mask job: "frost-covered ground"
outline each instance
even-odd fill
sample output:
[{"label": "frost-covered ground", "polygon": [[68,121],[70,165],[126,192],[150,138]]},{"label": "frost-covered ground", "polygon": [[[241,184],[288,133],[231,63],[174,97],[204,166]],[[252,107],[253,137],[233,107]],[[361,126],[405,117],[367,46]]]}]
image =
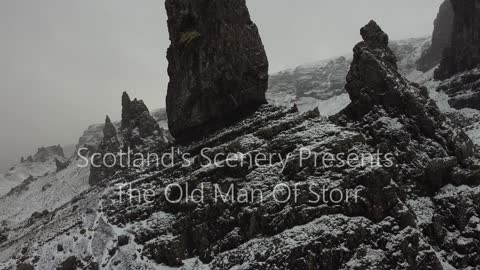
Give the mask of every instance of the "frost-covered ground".
[{"label": "frost-covered ground", "polygon": [[0,220],[4,220],[13,226],[26,220],[32,216],[35,212],[40,213],[46,210],[52,211],[66,203],[70,202],[74,197],[78,195],[89,187],[88,183],[89,167],[83,167],[78,166],[85,162],[81,160],[74,159],[72,163],[65,169],[57,173],[56,168],[54,163],[52,169],[15,189],[9,194],[0,198]]},{"label": "frost-covered ground", "polygon": [[[20,184],[25,180],[31,176],[35,178],[38,177],[43,176],[47,174],[52,173],[56,171],[55,157],[52,157],[47,160],[43,162],[30,162],[18,163],[10,168],[11,169],[4,174],[0,175],[0,197],[6,194],[14,187]],[[62,158],[61,156],[56,158]]]}]

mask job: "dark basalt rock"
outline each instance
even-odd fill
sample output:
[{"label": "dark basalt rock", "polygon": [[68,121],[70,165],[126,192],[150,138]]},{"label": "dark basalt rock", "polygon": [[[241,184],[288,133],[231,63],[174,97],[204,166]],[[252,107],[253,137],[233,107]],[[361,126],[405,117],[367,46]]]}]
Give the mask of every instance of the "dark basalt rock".
[{"label": "dark basalt rock", "polygon": [[130,125],[130,118],[131,120],[130,114],[131,100],[129,96],[126,92],[123,92],[122,97],[122,106],[121,125],[120,129],[122,129],[122,130],[126,128]]},{"label": "dark basalt rock", "polygon": [[480,110],[480,93],[475,93],[468,95],[454,98],[448,101],[451,107],[456,109],[469,108]]},{"label": "dark basalt rock", "polygon": [[[96,152],[100,154],[95,156],[94,161],[95,165],[100,165],[100,167],[91,166],[91,171],[89,179],[90,185],[95,185],[115,174],[121,167],[127,168],[132,164],[127,164],[125,156],[121,157],[118,153],[123,149],[123,153],[129,153],[134,154],[140,152],[159,148],[166,144],[166,137],[156,121],[151,115],[148,109],[142,100],[131,99],[125,91],[122,97],[122,119],[119,134],[107,115],[103,131],[103,139],[98,147]],[[109,154],[107,158],[104,163],[104,155]],[[115,160],[112,155],[116,156]]]},{"label": "dark basalt rock", "polygon": [[109,117],[106,116],[105,124],[103,130],[103,139],[99,146],[97,151],[100,155],[96,156],[93,161],[95,165],[90,167],[89,185],[95,185],[99,183],[112,175],[119,169],[114,167],[109,168],[104,164],[114,164],[110,157],[106,159],[106,162],[103,161],[105,154],[110,153],[118,153],[120,150],[120,144],[117,136],[117,132]]},{"label": "dark basalt rock", "polygon": [[452,108],[459,109],[467,108],[480,110],[480,69],[477,68],[469,71],[458,74],[449,79],[442,82],[436,90],[446,93],[450,99],[448,102]]},{"label": "dark basalt rock", "polygon": [[435,72],[435,78],[441,80],[447,79],[453,75],[465,71],[470,70],[476,67],[480,64],[480,0],[450,0],[454,11],[454,21],[450,47],[445,49],[440,66]]},{"label": "dark basalt rock", "polygon": [[119,237],[118,235],[117,242],[119,247],[123,246],[128,245],[130,240],[129,236],[125,235],[120,235]]},{"label": "dark basalt rock", "polygon": [[81,260],[74,256],[70,256],[64,261],[55,269],[60,270],[75,270],[80,268],[81,269],[85,267],[82,262]]},{"label": "dark basalt rock", "polygon": [[444,49],[448,47],[450,43],[452,32],[453,23],[454,15],[452,7],[450,0],[445,0],[441,5],[438,13],[436,18],[434,22],[434,28],[432,36],[431,43],[430,47],[425,51],[417,62],[417,69],[421,71],[426,72],[434,67],[439,64],[442,58],[443,53]]},{"label": "dark basalt rock", "polygon": [[[354,57],[348,74],[346,79],[347,83],[345,87],[349,95],[352,102],[341,114],[345,114],[354,119],[358,119],[370,111],[376,103],[398,103],[398,92],[392,91],[392,97],[384,96],[385,92],[396,87],[397,83],[393,78],[402,78],[397,69],[397,63],[395,55],[388,46],[388,37],[374,21],[371,21],[361,29],[361,34],[364,40],[355,46],[354,51]],[[402,79],[400,82],[406,86],[406,80]]]},{"label": "dark basalt rock", "polygon": [[[373,48],[378,48],[388,50],[388,48],[389,38],[387,34],[382,31],[382,30],[375,21],[371,20],[369,23],[360,29],[360,33],[363,39],[363,41],[368,47]],[[396,58],[392,59],[391,58],[392,62],[396,63]],[[390,49],[391,55],[393,55],[393,51],[392,53]]]},{"label": "dark basalt rock", "polygon": [[393,151],[391,139],[386,139],[393,134],[382,134],[381,125],[388,125],[401,126],[403,130],[408,130],[409,135],[400,131],[396,135],[401,141],[411,141],[409,145],[397,146],[397,149],[403,149],[402,155],[407,159],[407,153],[412,151],[412,148],[419,147],[418,151],[429,149],[431,160],[424,166],[428,169],[421,174],[425,175],[419,181],[423,182],[426,190],[435,191],[445,183],[453,181],[451,173],[455,166],[469,166],[469,159],[474,156],[474,144],[463,131],[457,129],[440,111],[433,100],[429,98],[426,89],[408,81],[398,72],[394,55],[388,47],[388,38],[372,20],[371,22],[361,30],[364,40],[354,47],[354,58],[347,79],[346,89],[350,96],[352,102],[342,111],[331,119],[342,125],[350,124],[368,134],[371,138],[370,143],[377,147],[381,146],[384,150]]},{"label": "dark basalt rock", "polygon": [[70,162],[68,161],[63,162],[56,158],[55,157],[56,171],[57,172],[59,172],[65,169],[69,166]]},{"label": "dark basalt rock", "polygon": [[169,127],[172,136],[179,140],[202,136],[216,129],[224,126],[233,120],[254,111],[262,104],[266,103],[265,93],[268,86],[268,62],[265,51],[256,26],[251,20],[244,0],[166,0],[166,7],[168,18],[168,25],[171,44],[167,53],[167,58],[169,62],[168,73],[170,77],[166,101]]},{"label": "dark basalt rock", "polygon": [[125,147],[134,147],[142,144],[144,139],[152,136],[163,139],[163,133],[156,120],[151,115],[148,109],[142,100],[136,100],[138,99],[131,100],[127,93],[125,91],[122,96],[122,115],[121,126],[120,128],[124,139]]},{"label": "dark basalt rock", "polygon": [[35,269],[34,266],[28,263],[20,263],[22,264],[18,264],[16,268],[18,270],[33,270]]}]

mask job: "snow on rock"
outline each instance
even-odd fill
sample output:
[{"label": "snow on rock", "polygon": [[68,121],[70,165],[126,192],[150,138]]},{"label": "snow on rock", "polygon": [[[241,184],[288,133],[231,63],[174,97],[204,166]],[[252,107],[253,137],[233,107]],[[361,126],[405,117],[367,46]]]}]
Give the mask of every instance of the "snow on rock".
[{"label": "snow on rock", "polygon": [[[269,83],[269,88],[267,91],[267,98],[270,104],[289,107],[296,105],[300,111],[307,111],[318,107],[321,114],[327,116],[335,114],[345,107],[349,102],[349,98],[345,91],[344,87],[346,83],[345,78],[348,72],[352,58],[352,54],[342,56],[299,66],[295,68],[282,71],[270,76]],[[423,38],[414,38],[396,41],[392,41],[389,45],[394,52],[398,59],[399,71],[408,78],[418,76],[424,73],[416,70],[416,62],[424,51],[428,48],[429,38],[425,37]]]},{"label": "snow on rock", "polygon": [[62,162],[67,161],[60,146],[53,146],[45,148],[43,147],[39,148],[36,154],[27,158],[13,166],[9,171],[2,175],[0,175],[0,197],[10,192],[12,188],[22,184],[26,180],[40,177],[56,171],[57,169],[56,159]]}]

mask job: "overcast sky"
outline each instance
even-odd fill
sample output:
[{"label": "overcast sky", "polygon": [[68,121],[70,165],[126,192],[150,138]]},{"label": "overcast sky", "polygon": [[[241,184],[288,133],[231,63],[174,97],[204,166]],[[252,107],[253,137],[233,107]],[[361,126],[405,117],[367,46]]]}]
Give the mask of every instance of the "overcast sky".
[{"label": "overcast sky", "polygon": [[[168,79],[167,72],[166,50],[169,44],[163,0],[0,0],[0,169],[5,170],[22,155],[34,154],[37,147],[58,144],[74,144],[89,124],[103,122],[106,113],[116,120],[120,119],[120,100],[122,91],[127,90],[132,97],[142,98],[150,109],[164,107]],[[269,59],[271,72],[330,57],[348,53],[360,39],[359,28],[374,18],[393,40],[430,35],[433,28],[433,21],[442,0],[247,0],[252,18],[258,25]]]}]

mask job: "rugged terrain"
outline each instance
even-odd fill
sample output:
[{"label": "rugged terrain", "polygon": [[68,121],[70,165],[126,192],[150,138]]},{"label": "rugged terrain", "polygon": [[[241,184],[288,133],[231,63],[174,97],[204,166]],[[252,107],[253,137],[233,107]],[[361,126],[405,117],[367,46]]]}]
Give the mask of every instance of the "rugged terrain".
[{"label": "rugged terrain", "polygon": [[[480,116],[477,98],[479,69],[468,67],[441,80],[433,80],[438,63],[438,37],[445,35],[437,18],[435,37],[392,42],[373,20],[360,30],[363,40],[354,47],[353,54],[304,66],[272,75],[266,97],[272,105],[262,105],[256,112],[199,139],[175,142],[159,127],[165,127],[165,110],[149,113],[143,102],[122,96],[122,122],[113,124],[108,117],[103,125],[92,125],[80,139],[77,148],[84,146],[92,153],[115,152],[132,145],[138,153],[151,152],[172,158],[169,164],[156,164],[127,169],[95,170],[78,167],[83,162],[79,157],[65,158],[59,146],[44,148],[11,169],[8,176],[14,188],[0,199],[0,269],[381,269],[477,269],[480,262]],[[325,165],[317,159],[327,152],[338,158]],[[343,156],[363,156],[349,165],[341,162]],[[253,154],[270,157],[254,164],[248,161]],[[218,153],[221,157],[216,164],[205,164]],[[456,23],[463,12],[465,8],[457,8]],[[168,201],[166,196],[180,198],[179,202]],[[191,43],[201,37],[189,35]],[[446,8],[441,8],[438,18],[442,18]]]},{"label": "rugged terrain", "polygon": [[[73,200],[51,212],[36,215],[17,225],[17,229],[6,232],[0,259],[4,268],[37,269],[168,269],[177,267],[187,269],[457,269],[478,266],[480,237],[479,198],[480,166],[473,143],[461,129],[441,113],[434,101],[428,97],[428,89],[405,79],[400,73],[394,53],[387,46],[388,38],[375,23],[371,22],[362,30],[363,42],[357,44],[347,78],[347,91],[352,103],[328,120],[316,110],[299,113],[296,108],[286,109],[264,105],[254,115],[198,141],[180,145],[168,144],[158,153],[168,153],[172,147],[178,149],[175,158],[189,152],[192,165],[184,167],[180,158],[171,166],[155,166],[137,170],[127,170],[115,175],[103,184],[85,190]],[[315,158],[309,157],[300,165],[302,147],[316,153],[345,153],[373,157],[392,153],[392,166],[359,161],[355,166],[315,166]],[[229,158],[237,167],[224,167],[225,157],[217,165],[201,166],[205,158],[199,151],[208,147],[207,156],[212,157],[218,153],[254,153],[275,154],[270,167],[267,163],[250,166],[241,165],[244,157]],[[318,189],[346,191],[350,189],[357,191],[359,200],[317,202],[307,188],[311,185]],[[213,200],[216,188],[226,192],[231,184],[238,190],[263,190],[263,201],[254,193],[248,193],[246,203],[235,200]],[[119,188],[128,195],[128,188],[154,191],[153,203],[136,196],[133,201],[120,199]],[[274,189],[279,183],[298,188],[299,199],[279,203],[273,198],[286,196],[285,189]],[[185,194],[181,203],[169,203],[163,193],[171,182],[179,185],[169,194]],[[204,186],[204,201],[197,203],[190,201],[200,198],[186,189]]]}]

